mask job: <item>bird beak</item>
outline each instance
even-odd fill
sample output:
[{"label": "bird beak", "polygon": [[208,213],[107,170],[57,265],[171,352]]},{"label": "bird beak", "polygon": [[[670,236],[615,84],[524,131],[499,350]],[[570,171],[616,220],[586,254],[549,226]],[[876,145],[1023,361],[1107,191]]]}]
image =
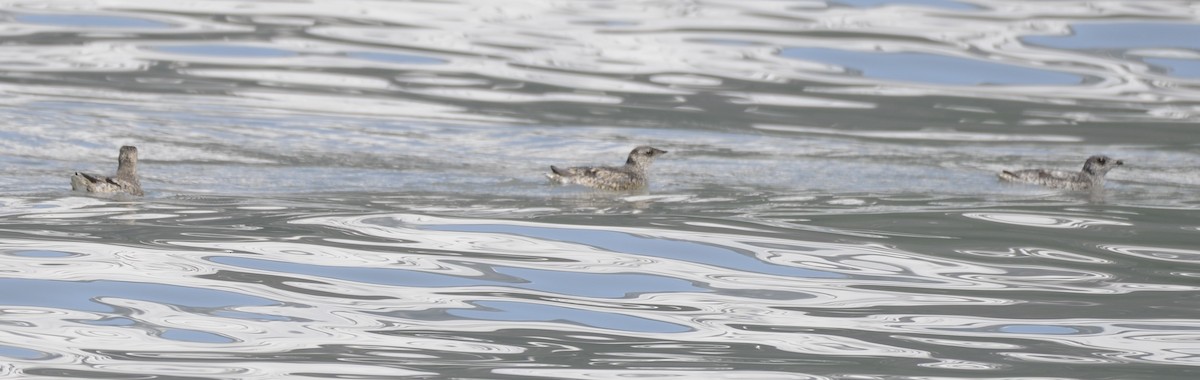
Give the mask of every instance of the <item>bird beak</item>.
[{"label": "bird beak", "polygon": [[668,151],[659,149],[655,149],[653,150],[655,154],[656,155],[660,155],[668,153]]}]

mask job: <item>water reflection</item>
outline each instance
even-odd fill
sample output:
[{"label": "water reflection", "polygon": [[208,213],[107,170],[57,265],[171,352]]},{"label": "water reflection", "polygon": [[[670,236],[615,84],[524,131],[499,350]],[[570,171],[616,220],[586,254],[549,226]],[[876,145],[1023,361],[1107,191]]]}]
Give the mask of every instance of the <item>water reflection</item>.
[{"label": "water reflection", "polygon": [[106,297],[123,298],[171,304],[192,308],[196,311],[244,306],[271,305],[278,303],[269,299],[223,291],[209,290],[185,286],[101,280],[92,279],[86,282],[6,278],[1,278],[0,285],[10,289],[38,288],[38,293],[8,292],[0,296],[0,302],[6,305],[43,307],[50,308],[65,308],[84,311],[109,312],[115,310],[102,301]]},{"label": "water reflection", "polygon": [[4,345],[0,345],[0,356],[3,356],[16,359],[33,360],[43,360],[48,359],[49,354],[42,352],[25,348]]},{"label": "water reflection", "polygon": [[626,252],[651,257],[660,257],[677,260],[696,262],[741,270],[794,277],[836,278],[841,276],[835,273],[792,267],[768,265],[759,260],[746,258],[746,253],[707,245],[688,242],[645,238],[623,233],[605,231],[506,225],[482,225],[450,224],[426,227],[435,230],[470,232],[483,232],[513,234],[552,240],[559,240],[592,246],[617,252]]},{"label": "water reflection", "polygon": [[[1031,376],[1194,378],[1196,337],[1195,209],[1200,205],[1193,124],[1198,121],[1193,8],[1188,2],[869,0],[782,2],[504,2],[466,0],[434,2],[4,2],[0,69],[0,287],[0,375],[67,378],[183,378],[396,377],[509,378],[694,377],[717,378],[1014,378]],[[551,163],[606,161],[641,143],[669,147],[645,194],[614,194],[548,186],[541,175]],[[1100,151],[1127,158],[1138,167],[1114,175],[1104,204],[1050,189],[999,185],[994,172],[1018,163],[1068,162]],[[106,199],[67,193],[67,173],[109,167],[114,144],[145,148],[145,199]]]},{"label": "water reflection", "polygon": [[126,16],[70,14],[16,14],[11,16],[16,21],[29,24],[84,28],[170,28],[173,24],[150,19]]},{"label": "water reflection", "polygon": [[793,47],[784,49],[779,53],[783,57],[823,62],[841,66],[867,77],[888,80],[953,85],[1069,85],[1081,83],[1083,78],[1077,75],[1017,66],[979,60],[922,53],[894,53],[862,52],[824,48],[805,48]]},{"label": "water reflection", "polygon": [[168,53],[191,55],[222,57],[249,58],[264,58],[285,57],[296,56],[295,52],[279,49],[263,47],[231,45],[165,45],[161,46],[154,46],[152,50]]},{"label": "water reflection", "polygon": [[[34,324],[0,324],[0,332],[61,326],[85,349],[103,349],[117,363],[137,366],[143,359],[172,364],[184,359],[219,362],[230,368],[252,369],[260,358],[302,355],[339,369],[344,361],[378,362],[407,357],[411,366],[440,372],[428,362],[469,364],[486,356],[490,374],[547,347],[570,347],[569,366],[595,362],[597,355],[613,355],[622,366],[638,362],[623,351],[680,365],[714,353],[731,359],[727,364],[755,373],[769,370],[763,356],[865,365],[862,358],[886,358],[933,370],[1004,370],[1012,359],[1030,366],[1079,346],[1106,352],[1125,352],[1139,338],[1137,357],[1108,356],[1103,362],[1164,363],[1187,342],[1153,337],[1182,335],[1200,325],[1182,316],[1188,309],[1107,309],[1121,293],[1152,304],[1163,293],[1195,290],[1182,284],[1130,282],[1124,265],[1089,271],[1074,265],[1104,263],[1052,244],[1046,248],[999,249],[1006,243],[970,240],[983,248],[939,255],[944,248],[966,242],[947,229],[948,236],[906,234],[902,229],[874,235],[841,233],[836,229],[661,215],[565,217],[555,210],[531,211],[519,220],[363,211],[355,200],[339,204],[334,198],[306,202],[326,208],[236,199],[154,201],[117,208],[105,201],[30,202],[45,206],[11,210],[5,220],[28,220],[30,214],[55,222],[60,234],[5,234],[6,264],[27,274],[72,273],[52,279],[0,278],[6,288],[48,289],[48,293],[10,293],[0,299],[7,307],[0,317]],[[50,344],[40,332],[24,340],[23,351],[0,351],[34,373],[43,358],[76,355]],[[131,219],[141,224],[138,236],[156,237],[134,247],[108,234],[122,234],[120,215],[146,215],[153,209],[179,215],[219,215],[224,217]],[[454,208],[457,199],[410,197],[388,206],[511,216],[511,209]],[[89,245],[71,241],[70,233],[96,230],[96,221],[74,217],[91,209],[109,210],[99,225],[113,225]],[[1071,228],[1105,227],[1088,209],[1072,209],[1078,215],[1044,214],[1048,220],[1076,220]],[[123,353],[107,347],[115,341],[137,341],[144,348]],[[133,280],[142,274],[179,280],[164,284]],[[135,272],[109,265],[112,250]],[[1029,313],[1062,314],[1070,319],[1030,319]],[[371,349],[365,352],[332,344],[347,340]],[[1020,255],[1060,260],[1005,262]],[[995,351],[1027,353],[994,362]],[[991,216],[1019,213],[985,210],[972,213]],[[1068,301],[1071,293],[1090,294],[1092,298]],[[102,373],[123,373],[107,365]]]},{"label": "water reflection", "polygon": [[377,61],[407,64],[443,64],[448,62],[445,60],[436,58],[405,54],[374,52],[352,52],[345,54],[349,57]]},{"label": "water reflection", "polygon": [[546,321],[563,322],[599,328],[642,333],[676,333],[688,331],[687,327],[674,324],[622,315],[615,315],[570,308],[522,303],[498,301],[481,301],[474,304],[478,309],[464,310],[449,310],[449,314],[459,317],[474,319],[497,321],[516,321],[527,322]]},{"label": "water reflection", "polygon": [[974,4],[963,2],[948,0],[833,0],[833,2],[858,7],[870,7],[908,5],[923,6],[960,10],[971,10],[980,9],[980,6]]},{"label": "water reflection", "polygon": [[1072,229],[1081,228],[1090,228],[1100,226],[1130,226],[1131,224],[1119,221],[1084,217],[1076,217],[1060,215],[1041,215],[1026,213],[1012,213],[991,212],[987,213],[966,213],[962,215],[973,219],[1031,227]]},{"label": "water reflection", "polygon": [[213,262],[245,268],[269,270],[277,272],[307,275],[306,277],[323,277],[393,286],[434,287],[507,286],[582,297],[625,298],[641,293],[661,292],[704,291],[681,280],[657,276],[612,273],[608,274],[576,273],[498,266],[484,268],[487,272],[465,277],[452,275],[399,269],[321,266],[229,257],[210,258]]},{"label": "water reflection", "polygon": [[1100,245],[1100,248],[1124,255],[1130,255],[1142,258],[1154,260],[1160,260],[1181,263],[1194,263],[1200,261],[1200,251],[1188,249],[1157,247],[1135,246],[1111,245]]},{"label": "water reflection", "polygon": [[1168,73],[1173,76],[1194,79],[1200,79],[1200,56],[1193,59],[1171,58],[1144,58],[1143,60],[1149,63],[1165,68]]},{"label": "water reflection", "polygon": [[1190,37],[1200,33],[1200,25],[1190,23],[1140,22],[1093,22],[1071,24],[1072,34],[1065,36],[1029,36],[1022,38],[1025,42],[1037,45],[1066,49],[1125,49],[1148,48],[1174,48],[1200,50],[1200,41]]}]

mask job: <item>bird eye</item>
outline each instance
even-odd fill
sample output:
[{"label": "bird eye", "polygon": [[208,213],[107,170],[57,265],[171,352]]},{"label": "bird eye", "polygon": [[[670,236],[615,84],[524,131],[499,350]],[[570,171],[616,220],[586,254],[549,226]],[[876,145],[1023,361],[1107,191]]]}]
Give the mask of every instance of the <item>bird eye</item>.
[{"label": "bird eye", "polygon": [[1098,161],[1098,163],[1102,164],[1106,164],[1107,160],[1106,158],[1099,158]]}]

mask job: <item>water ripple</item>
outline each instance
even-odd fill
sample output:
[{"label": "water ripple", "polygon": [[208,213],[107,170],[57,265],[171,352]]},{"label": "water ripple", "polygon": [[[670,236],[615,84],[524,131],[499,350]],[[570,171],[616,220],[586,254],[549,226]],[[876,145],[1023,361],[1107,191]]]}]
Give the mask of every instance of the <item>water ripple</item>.
[{"label": "water ripple", "polygon": [[1140,258],[1186,264],[1194,264],[1200,260],[1200,251],[1187,249],[1169,248],[1142,246],[1114,245],[1100,245],[1099,248],[1114,252],[1119,254],[1132,256]]},{"label": "water ripple", "polygon": [[[1029,378],[1033,373],[1088,378],[1195,379],[1200,330],[1194,298],[1199,175],[1194,126],[1200,120],[1196,7],[1188,2],[920,0],[565,2],[458,0],[431,2],[327,1],[114,1],[0,2],[0,257],[0,377],[107,378],[592,378],[661,377],[838,379],[851,378]],[[653,166],[646,191],[619,194],[546,184],[548,165],[616,164],[639,143],[672,151]],[[997,183],[998,170],[1029,167],[1077,168],[1081,158],[1101,152],[1128,160],[1099,197]],[[147,197],[95,197],[67,192],[71,171],[111,172],[114,146],[138,145]]]},{"label": "water ripple", "polygon": [[974,219],[999,223],[1031,227],[1061,229],[1075,229],[1092,228],[1106,226],[1131,226],[1132,224],[1120,221],[1096,218],[1079,217],[1064,215],[1042,215],[1026,213],[987,212],[989,213],[964,213],[963,216]]}]

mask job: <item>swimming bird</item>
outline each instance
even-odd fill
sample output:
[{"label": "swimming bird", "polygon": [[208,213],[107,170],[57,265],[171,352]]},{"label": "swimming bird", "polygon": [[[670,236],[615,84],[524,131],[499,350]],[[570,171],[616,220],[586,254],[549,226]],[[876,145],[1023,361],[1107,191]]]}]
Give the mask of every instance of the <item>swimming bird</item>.
[{"label": "swimming bird", "polygon": [[133,146],[122,146],[119,153],[117,174],[113,177],[108,177],[78,172],[71,177],[72,191],[84,191],[94,193],[126,193],[137,196],[144,195],[137,173],[137,148]]},{"label": "swimming bird", "polygon": [[617,167],[610,166],[561,168],[551,165],[551,172],[545,175],[552,181],[563,184],[578,184],[604,190],[626,190],[646,187],[647,182],[646,171],[655,157],[668,153],[667,151],[648,146],[639,146],[630,151],[625,165]]},{"label": "swimming bird", "polygon": [[998,175],[1003,180],[1015,182],[1030,183],[1059,188],[1074,190],[1101,189],[1105,181],[1105,175],[1112,169],[1125,163],[1121,160],[1116,160],[1103,155],[1095,155],[1090,157],[1085,162],[1081,172],[1070,172],[1040,169],[1031,169],[1011,171],[1005,170]]}]

